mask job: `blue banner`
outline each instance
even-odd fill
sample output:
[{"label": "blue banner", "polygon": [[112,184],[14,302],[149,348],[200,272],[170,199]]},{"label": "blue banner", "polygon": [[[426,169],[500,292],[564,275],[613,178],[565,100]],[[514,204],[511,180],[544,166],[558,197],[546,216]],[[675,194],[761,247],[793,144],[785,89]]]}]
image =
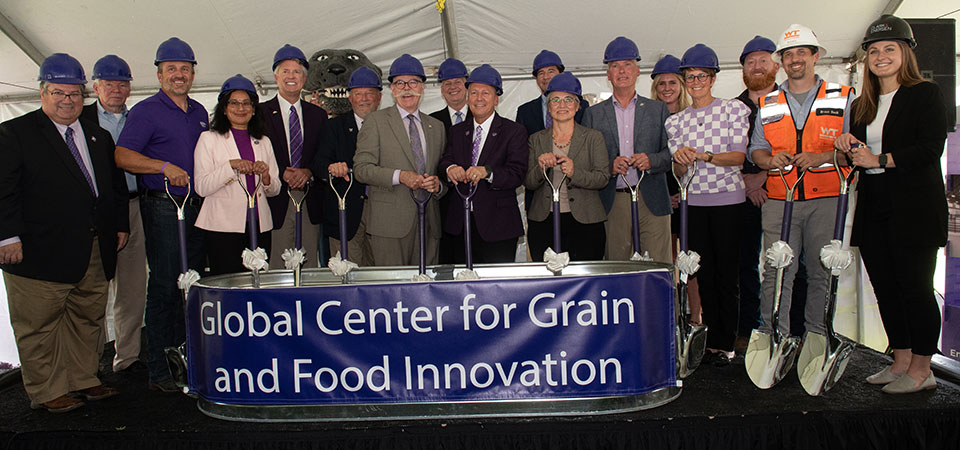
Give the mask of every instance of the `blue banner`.
[{"label": "blue banner", "polygon": [[190,390],[210,401],[232,404],[323,404],[424,402],[576,398],[642,394],[675,384],[674,288],[671,273],[666,271],[543,278],[333,286],[275,289],[228,289],[192,287],[187,304],[187,358]]}]

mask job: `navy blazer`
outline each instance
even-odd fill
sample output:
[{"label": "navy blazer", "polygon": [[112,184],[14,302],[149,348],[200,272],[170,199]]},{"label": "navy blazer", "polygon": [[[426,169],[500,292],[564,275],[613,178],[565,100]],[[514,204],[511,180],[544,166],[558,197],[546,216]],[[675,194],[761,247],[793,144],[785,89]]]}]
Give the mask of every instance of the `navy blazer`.
[{"label": "navy blazer", "polygon": [[[329,165],[336,162],[345,162],[349,168],[353,168],[353,159],[356,149],[357,136],[359,131],[354,114],[350,112],[329,120],[324,124],[321,135],[321,144],[314,159],[312,171],[321,185],[313,187],[323,191],[323,231],[325,236],[340,239],[338,198],[329,185]],[[347,240],[353,239],[360,225],[365,196],[366,185],[353,178],[353,184],[346,196]],[[337,178],[334,182],[341,196],[348,185],[342,178]]]},{"label": "navy blazer", "polygon": [[[258,105],[258,109],[264,122],[266,133],[272,144],[282,184],[280,195],[267,198],[272,214],[274,229],[282,228],[290,200],[287,193],[288,184],[282,180],[286,168],[290,166],[290,160],[286,134],[286,126],[281,113],[277,96]],[[301,101],[303,131],[303,151],[301,163],[301,168],[312,168],[312,162],[320,144],[320,136],[322,127],[327,118],[327,113],[321,108],[309,102]],[[305,200],[308,211],[309,219],[312,224],[320,224],[323,218],[322,205],[322,193],[312,185]]]},{"label": "navy blazer", "polygon": [[[527,132],[528,136],[545,129],[541,96],[538,97],[518,107],[516,118],[517,123],[523,125]],[[575,115],[574,119],[576,123],[582,123],[583,116],[590,105],[587,101],[581,98],[580,101],[580,107]]]},{"label": "navy blazer", "polygon": [[[871,183],[889,183],[889,198],[885,199],[892,209],[891,221],[894,231],[890,237],[910,245],[932,246],[943,247],[947,242],[947,227],[948,213],[940,162],[948,129],[945,103],[937,85],[929,82],[922,82],[911,87],[901,86],[893,97],[890,107],[882,128],[882,152],[892,154],[895,168],[887,169],[883,175],[860,174],[857,190],[868,190],[865,186]],[[851,240],[851,245],[859,245],[864,228],[871,226],[873,218],[861,207],[855,209]],[[866,124],[856,124],[851,121],[850,132],[862,142],[866,142]],[[855,100],[851,109],[851,117],[855,117],[858,104]],[[867,201],[861,197],[860,202]]]},{"label": "navy blazer", "polygon": [[[454,124],[452,122],[448,110],[446,106],[442,109],[429,114],[430,116],[435,118],[439,120],[444,124],[445,130],[449,130]],[[462,122],[468,122],[473,120],[472,113],[468,107],[466,116]]]},{"label": "navy blazer", "polygon": [[99,196],[94,195],[74,158],[52,120],[40,109],[0,124],[0,212],[0,241],[19,235],[24,257],[20,264],[0,264],[0,270],[31,279],[64,283],[78,283],[87,271],[93,239],[97,237],[105,277],[109,280],[115,274],[118,237],[117,232],[128,232],[128,195],[123,172],[116,167],[114,160],[115,145],[110,134],[96,123],[81,117],[80,124],[85,136]]},{"label": "navy blazer", "polygon": [[[672,169],[671,155],[668,148],[668,140],[664,125],[665,121],[670,115],[665,103],[649,99],[638,95],[634,119],[633,148],[631,153],[646,153],[650,159],[651,169],[644,178],[640,186],[644,202],[649,211],[656,216],[663,216],[671,214],[672,210],[666,181],[667,175]],[[590,107],[584,115],[583,125],[602,132],[608,152],[609,164],[611,169],[615,158],[620,155],[618,126],[612,96],[606,100]],[[618,176],[611,176],[608,185],[600,193],[601,200],[607,213],[612,209]]]},{"label": "navy blazer", "polygon": [[[495,113],[478,160],[478,166],[485,166],[493,172],[492,184],[482,179],[472,200],[474,206],[472,215],[476,222],[479,234],[484,241],[495,242],[522,236],[524,232],[517,199],[516,189],[521,186],[528,167],[528,140],[524,127]],[[452,189],[457,189],[446,179],[446,170],[451,164],[467,168],[472,165],[472,153],[474,134],[474,123],[472,119],[450,127],[446,147],[438,165],[438,172]],[[458,194],[450,192],[451,206],[443,221],[443,230],[448,234],[461,235],[464,227],[464,201]],[[461,186],[461,192],[466,193],[466,189]]]}]

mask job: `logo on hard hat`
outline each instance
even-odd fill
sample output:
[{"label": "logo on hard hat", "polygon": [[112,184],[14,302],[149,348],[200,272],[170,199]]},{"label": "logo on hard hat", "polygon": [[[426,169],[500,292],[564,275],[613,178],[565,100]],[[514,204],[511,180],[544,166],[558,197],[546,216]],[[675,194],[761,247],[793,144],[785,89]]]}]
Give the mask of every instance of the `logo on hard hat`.
[{"label": "logo on hard hat", "polygon": [[886,23],[881,23],[883,24],[878,24],[871,26],[869,31],[870,33],[874,33],[888,31],[892,31],[893,29],[890,25]]},{"label": "logo on hard hat", "polygon": [[790,30],[784,33],[784,39],[797,38],[801,37],[800,36],[800,30]]}]

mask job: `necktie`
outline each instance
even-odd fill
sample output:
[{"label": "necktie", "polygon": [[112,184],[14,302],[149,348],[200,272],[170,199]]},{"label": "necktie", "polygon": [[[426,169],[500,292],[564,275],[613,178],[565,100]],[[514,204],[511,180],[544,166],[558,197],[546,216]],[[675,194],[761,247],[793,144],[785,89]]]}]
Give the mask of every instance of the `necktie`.
[{"label": "necktie", "polygon": [[476,129],[475,136],[473,141],[472,152],[472,166],[477,166],[480,153],[480,148],[482,132],[482,128],[479,124]]},{"label": "necktie", "polygon": [[459,111],[458,110],[455,114],[456,119],[455,120],[455,124],[459,124],[463,122],[463,113]]},{"label": "necktie", "polygon": [[423,154],[422,145],[418,129],[415,123],[416,119],[415,114],[409,114],[407,117],[409,120],[408,130],[411,148],[414,155],[418,173],[421,174],[425,173],[425,163]]},{"label": "necktie", "polygon": [[295,106],[291,105],[289,119],[290,149],[290,167],[296,168],[300,168],[302,154],[303,138],[299,118]]},{"label": "necktie", "polygon": [[65,134],[65,142],[72,155],[79,167],[91,190],[96,197],[97,193],[92,177],[82,159],[74,138],[74,129],[67,127]]},{"label": "necktie", "polygon": [[549,112],[545,115],[545,129],[547,129],[551,128],[553,123],[553,119]]}]

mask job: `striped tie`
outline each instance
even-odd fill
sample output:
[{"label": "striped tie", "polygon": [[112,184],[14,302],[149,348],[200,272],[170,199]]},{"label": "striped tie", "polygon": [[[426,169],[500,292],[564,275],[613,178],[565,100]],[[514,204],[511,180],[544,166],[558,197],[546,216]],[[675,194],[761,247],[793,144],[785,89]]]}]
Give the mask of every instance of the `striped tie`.
[{"label": "striped tie", "polygon": [[481,145],[482,128],[479,124],[476,129],[475,136],[473,141],[472,152],[472,166],[477,166],[480,153]]},{"label": "striped tie", "polygon": [[290,167],[296,168],[300,168],[302,155],[303,138],[299,118],[295,106],[291,105],[290,110],[289,123],[290,145]]},{"label": "striped tie", "polygon": [[407,117],[409,121],[408,131],[411,145],[411,149],[414,154],[418,173],[421,174],[425,173],[425,163],[423,154],[422,145],[418,129],[415,122],[416,118],[414,114],[409,114]]},{"label": "striped tie", "polygon": [[74,129],[67,127],[65,134],[65,142],[73,157],[77,163],[93,194],[97,197],[97,191],[92,177],[83,161],[74,138]]},{"label": "striped tie", "polygon": [[459,111],[458,110],[455,114],[456,118],[455,120],[455,124],[459,124],[463,122],[463,113]]}]

